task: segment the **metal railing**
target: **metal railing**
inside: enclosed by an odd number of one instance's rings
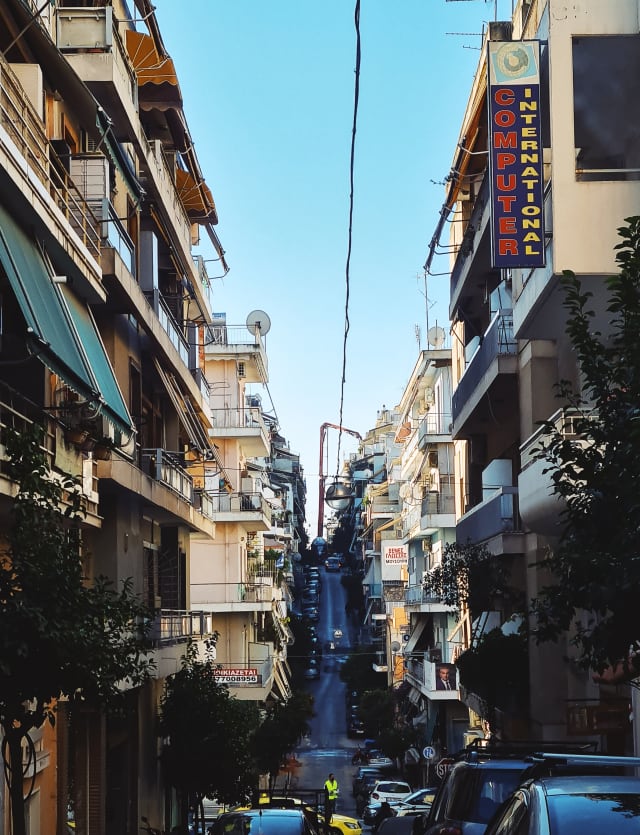
[[[255,428],[266,432],[266,426],[263,419],[261,409],[256,407],[239,408],[215,408],[211,410],[212,420],[214,428]]]
[[[189,345],[183,334],[170,309],[160,293],[159,288],[154,290],[145,292],[146,297],[157,316],[163,329],[178,352],[185,366],[189,367]]]
[[[135,248],[133,242],[121,223],[114,208],[109,200],[105,198],[102,202],[102,231],[103,245],[114,248],[118,253],[126,266],[129,273],[135,277],[136,273],[135,260]]]
[[[438,492],[430,491],[425,494],[421,503],[421,515],[424,516],[438,514],[451,514],[455,513],[455,491],[449,484],[445,488]]]
[[[423,417],[418,428],[418,443],[420,447],[431,440],[431,436],[444,435],[450,435],[452,430],[452,417],[451,413],[445,413],[430,411]]]
[[[185,642],[191,639],[203,639],[213,634],[213,616],[211,612],[163,609],[156,616],[151,627],[150,637],[154,646],[159,646]]]
[[[271,510],[271,506],[265,499],[261,493],[253,492],[228,493],[225,491],[209,491],[208,495],[211,501],[213,517],[215,519],[216,514],[225,513],[259,512],[266,516],[270,524],[272,515]]]
[[[177,455],[160,448],[142,450],[142,463],[144,471],[156,480],[162,483],[186,501],[193,503],[194,495],[192,479],[180,462]]]
[[[459,542],[480,542],[498,534],[521,531],[521,527],[518,510],[518,488],[510,486],[501,486],[496,488],[494,493],[487,499],[471,508],[456,523],[456,537]]]
[[[61,168],[56,168],[50,161],[50,146],[43,123],[5,59],[0,57],[0,123],[31,170],[49,193],[69,224],[81,239],[92,257],[99,261],[100,251],[100,241],[99,222],[67,173]]]
[[[232,583],[218,583],[214,582],[192,583],[192,592],[200,601],[204,601],[208,604],[223,604],[228,605],[244,603],[266,603],[271,604],[273,600],[281,598],[280,589],[269,578],[265,577],[258,581],[249,580]]]
[[[513,316],[511,311],[499,311],[495,315],[459,381],[452,398],[452,413],[454,421],[459,415],[462,409],[478,386],[494,360],[500,356],[515,355],[517,351],[517,341],[514,337],[513,330]]]

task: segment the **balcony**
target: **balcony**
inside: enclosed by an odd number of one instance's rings
[[[189,366],[189,345],[173,315],[158,289],[153,290],[144,294],[155,313],[163,329],[182,360],[185,366]]]
[[[405,679],[434,701],[458,701],[460,697],[457,687],[457,680],[453,680],[454,689],[446,690],[439,690],[436,683],[438,678],[437,670],[441,664],[429,661],[429,654],[428,652],[411,655],[405,660],[406,670]]]
[[[268,379],[268,364],[263,340],[259,329],[249,329],[246,325],[240,326],[227,325],[224,320],[216,319],[214,313],[214,320],[207,330],[205,341],[205,353],[207,361],[216,360],[235,360],[237,364],[238,375],[247,383],[256,382],[266,383]]]
[[[565,506],[565,500],[555,494],[550,473],[545,471],[550,467],[549,461],[540,455],[545,432],[544,427],[541,427],[520,446],[521,471],[518,477],[518,485],[520,500],[520,515],[527,528],[542,535],[558,537],[561,533]],[[571,410],[558,410],[549,419],[562,434],[565,439],[577,443],[581,443],[581,436],[576,433],[574,418],[579,415]]]
[[[244,525],[249,530],[270,530],[272,522],[272,508],[261,493],[255,492],[229,493],[225,491],[206,491],[207,513],[212,520],[217,523],[238,523]]]
[[[139,122],[138,116],[137,77],[113,22],[113,9],[109,6],[100,8],[95,5],[90,8],[61,8],[57,18],[57,46],[79,77],[88,87],[114,122],[116,135],[134,136]]]
[[[486,423],[507,421],[513,417],[514,405],[518,403],[517,376],[517,343],[513,335],[513,320],[511,311],[497,311],[458,383],[452,399],[453,435],[456,439],[468,437],[472,434],[486,431]]]
[[[452,422],[452,415],[449,413],[442,413],[429,411],[421,421],[418,428],[418,448],[422,451],[432,444],[451,442]]]
[[[192,505],[194,499],[193,480],[175,454],[160,448],[142,450],[142,467],[145,472],[157,481],[161,483],[187,502]]]
[[[498,273],[491,268],[490,199],[489,175],[487,169],[480,186],[452,269],[450,281],[450,319],[455,322],[457,310],[461,307],[469,318],[477,316],[483,301],[483,287],[497,282]]]
[[[156,664],[154,676],[161,680],[179,670],[183,659],[187,642],[191,640],[200,644],[213,635],[213,615],[207,612],[162,609],[157,614],[151,626],[150,637],[153,649],[152,657]]]
[[[39,407],[6,385],[0,385],[0,507],[5,496],[12,502],[15,496],[16,485],[8,476],[5,448],[6,436],[9,430],[21,432],[34,425],[44,426],[42,450],[46,457],[54,479],[58,477],[56,471],[60,471],[75,478],[81,486],[85,504],[85,513],[81,524],[100,527],[101,521],[98,511],[97,465],[95,461],[84,455],[79,445],[64,442],[64,434],[60,424]],[[63,491],[63,502],[67,502],[69,497]]]
[[[235,439],[239,441],[243,451],[247,457],[255,457],[268,456],[270,452],[270,443],[269,434],[260,407],[248,407],[215,409],[211,409],[213,428],[209,431],[209,435],[213,440],[220,439]]]
[[[280,587],[274,583],[271,577],[266,576],[243,582],[230,583],[218,582],[191,583],[191,598],[194,605],[205,607],[208,612],[271,612],[273,600],[278,601],[282,599],[282,593]]]
[[[500,486],[495,489],[481,502],[470,509],[456,522],[456,539],[458,543],[476,543],[492,541],[492,553],[521,553],[524,547],[518,509],[518,488],[510,486]]]
[[[50,145],[43,122],[29,100],[16,76],[4,59],[0,59],[0,126],[11,143],[2,149],[6,154],[5,171],[12,180],[12,185],[39,216],[32,221],[48,246],[73,261],[75,278],[86,283],[88,275],[99,283],[100,277],[96,264],[100,256],[100,238],[98,221],[85,200],[65,171],[53,165],[50,159]],[[84,257],[70,231],[74,232],[82,242],[89,258]],[[37,189],[35,179],[43,188]]]
[[[453,613],[455,609],[443,603],[439,598],[428,593],[422,585],[416,585],[408,586],[405,591],[405,605],[412,607],[412,611],[416,612],[439,613]]]
[[[422,533],[432,534],[443,528],[455,528],[455,498],[453,486],[442,484],[440,492],[430,491],[425,494],[421,503],[421,511],[420,528]]]

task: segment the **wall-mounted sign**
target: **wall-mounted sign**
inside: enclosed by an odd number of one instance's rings
[[[382,559],[381,562],[381,576],[382,580],[401,580],[403,571],[406,571],[408,560],[408,547],[400,540],[383,540],[381,546]]]
[[[226,684],[236,685],[241,684],[258,684],[258,673],[257,669],[251,668],[236,668],[234,669],[216,669],[214,675],[216,682]]]
[[[538,41],[488,41],[488,69],[489,153],[491,200],[492,264],[494,268],[516,268],[545,266],[543,152],[541,130],[540,97],[540,54]]]

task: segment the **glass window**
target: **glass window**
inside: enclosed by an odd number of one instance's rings
[[[576,176],[582,181],[640,179],[640,110],[637,106],[640,90],[640,35],[635,35],[577,37],[573,39],[574,133]]]
[[[552,796],[548,798],[549,822],[551,835],[601,835],[608,832],[618,835],[636,835],[640,830],[640,794],[613,794],[570,795]]]
[[[449,812],[450,818],[486,824],[504,800],[517,788],[521,781],[522,770],[490,769],[470,769],[465,775],[465,780],[456,785]]]

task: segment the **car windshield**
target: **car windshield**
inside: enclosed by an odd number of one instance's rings
[[[521,781],[522,770],[467,768],[457,781],[452,791],[451,803],[446,816],[454,819],[486,824],[499,806],[517,787]]]
[[[551,835],[601,835],[605,832],[612,832],[616,835],[636,835],[640,830],[640,794],[612,794],[565,795],[548,797],[548,804]]]

